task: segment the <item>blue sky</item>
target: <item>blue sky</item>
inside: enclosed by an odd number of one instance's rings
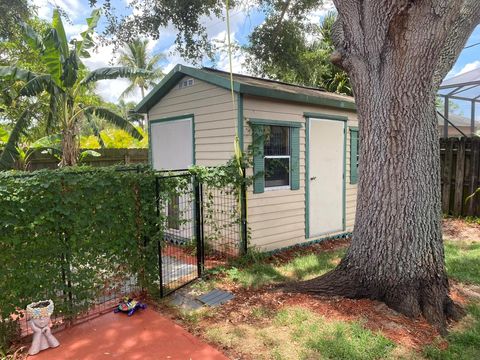
[[[85,28],[85,18],[92,12],[87,0],[31,0],[38,8],[38,16],[50,20],[53,6],[58,6],[65,10],[69,16],[70,23],[65,22],[66,31],[68,36],[74,36]],[[256,25],[261,24],[264,19],[264,14],[251,8],[247,9],[249,0],[242,2],[243,6],[231,10],[231,38],[242,45],[246,43],[248,35]],[[151,50],[155,52],[162,52],[167,56],[161,64],[165,72],[169,71],[178,63],[189,64],[175,53],[173,45],[176,33],[174,27],[169,27],[160,30],[160,40],[151,42]],[[453,76],[480,67],[480,45],[468,49],[464,49],[459,58],[447,77]],[[129,85],[127,80],[107,80],[99,82],[97,89],[98,93],[107,100],[115,102],[120,94]],[[209,37],[212,41],[226,41],[226,24],[223,19],[215,18],[203,18],[202,23],[207,29]],[[92,69],[97,67],[108,66],[116,61],[111,47],[101,47],[96,54],[92,54],[92,58],[85,61],[86,65]],[[309,15],[310,21],[319,21],[329,11],[334,9],[331,0],[326,0],[323,8]],[[118,13],[130,14],[131,10],[127,7],[129,0],[113,0],[113,4]],[[216,66],[220,69],[228,70],[228,58],[224,52],[219,52],[216,57]],[[242,53],[236,53],[233,60],[233,68],[234,72],[246,73],[242,65],[243,57]],[[478,26],[472,34],[467,45],[480,42],[480,26]],[[137,101],[141,98],[139,93],[132,96],[129,100]],[[464,113],[468,114],[469,112],[464,104],[459,104]],[[103,28],[102,21],[99,26],[99,31]],[[209,66],[212,64],[207,61],[203,64]]]

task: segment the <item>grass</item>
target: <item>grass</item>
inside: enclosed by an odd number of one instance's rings
[[[467,308],[468,314],[457,327],[457,329],[452,331],[447,337],[448,347],[446,350],[441,350],[438,345],[432,345],[425,348],[424,355],[427,359],[442,360],[453,360],[460,359],[469,360],[480,359],[480,304],[470,304]]]
[[[372,360],[389,358],[396,346],[382,335],[366,329],[359,322],[348,322],[330,321],[306,309],[295,307],[290,307],[281,310],[275,314],[271,320],[261,327],[243,324],[239,325],[225,325],[207,330],[206,335],[209,340],[227,348],[234,349],[239,352],[254,354],[259,359],[319,359]]]
[[[480,243],[472,243],[456,241],[456,242],[449,241],[445,243],[445,254],[446,266],[449,276],[460,282],[472,284],[480,285]]]
[[[257,359],[347,359],[351,360],[398,359],[428,359],[439,360],[462,359],[469,360],[480,359],[480,304],[470,304],[467,308],[468,315],[452,330],[446,339],[449,345],[445,350],[445,343],[435,343],[419,351],[394,343],[381,334],[367,329],[362,322],[332,320],[321,316],[307,309],[289,306],[276,310],[253,304],[248,317],[249,321],[234,323],[222,321],[204,330],[204,337],[235,354],[247,354]],[[301,254],[285,263],[276,262],[256,253],[240,260],[216,273],[210,281],[215,281],[217,285],[226,279],[244,287],[259,288],[268,284],[292,281],[306,280],[323,274],[333,269],[345,253],[345,248],[316,254]],[[480,285],[480,244],[460,241],[447,241],[445,245],[446,266],[449,276],[460,282]],[[184,315],[189,323],[196,323],[206,313],[196,316]],[[209,282],[200,284],[199,288],[210,288]]]
[[[317,254],[300,255],[289,262],[285,264],[272,264],[264,262],[263,259],[251,262],[248,266],[234,266],[224,272],[230,280],[244,287],[249,287],[258,288],[268,284],[281,282],[306,280],[323,274],[334,268],[344,253],[344,249],[334,251],[330,251]]]

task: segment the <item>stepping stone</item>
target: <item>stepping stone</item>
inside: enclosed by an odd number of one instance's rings
[[[215,307],[221,305],[234,298],[234,296],[232,293],[225,291],[216,289],[198,297],[196,298],[200,301],[206,305],[213,307]]]
[[[183,308],[183,309],[194,310],[198,309],[203,306],[203,303],[199,301],[188,296],[182,295],[183,294],[174,293],[171,298],[170,303],[175,306]]]

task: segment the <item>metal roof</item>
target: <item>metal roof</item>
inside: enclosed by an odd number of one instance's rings
[[[439,89],[438,95],[452,99],[480,102],[480,68],[478,68],[453,77],[443,81]]]
[[[444,119],[444,125],[443,136],[448,138],[448,128],[449,124],[457,128],[452,121],[452,115],[449,111],[449,102],[451,99],[456,100],[469,101],[471,105],[470,121],[470,135],[475,137],[476,125],[476,116],[475,112],[477,103],[480,103],[480,68],[479,68],[458,75],[443,81],[439,88],[437,95],[444,99],[444,109],[442,118]],[[463,135],[468,136],[465,134],[459,130]]]

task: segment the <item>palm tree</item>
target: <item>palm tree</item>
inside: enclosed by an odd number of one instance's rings
[[[150,72],[147,74],[137,74],[130,77],[131,83],[124,91],[121,95],[121,98],[124,98],[133,92],[137,87],[140,89],[142,98],[144,98],[146,90],[156,85],[156,84],[164,75],[161,69],[158,65],[159,61],[164,58],[164,54],[160,53],[149,55],[148,52],[148,46],[149,40],[137,38],[125,44],[124,48],[119,52],[121,53],[117,64],[135,69],[144,69]]]
[[[18,154],[17,146],[20,136],[28,130],[34,110],[38,106],[40,94],[48,93],[49,111],[46,120],[47,129],[56,129],[60,130],[62,155],[60,166],[72,166],[76,164],[79,156],[79,127],[82,122],[88,123],[96,134],[100,135],[95,124],[95,118],[103,119],[126,131],[136,138],[141,139],[142,135],[128,120],[108,108],[96,105],[92,101],[93,83],[98,80],[106,79],[127,78],[138,75],[150,75],[149,71],[136,67],[107,67],[89,71],[80,59],[90,57],[89,49],[93,47],[93,32],[98,22],[100,15],[100,10],[94,10],[87,20],[88,29],[80,34],[79,39],[68,43],[62,21],[58,10],[54,10],[52,24],[44,36],[40,36],[33,28],[26,24],[22,24],[24,38],[27,44],[40,52],[39,61],[45,65],[46,73],[36,73],[13,66],[0,66],[0,79],[6,80],[10,83],[22,83],[16,97],[29,97],[32,101],[32,105],[25,109],[18,118],[11,132],[4,150],[0,156],[0,167],[11,168]],[[12,89],[3,89],[8,92]]]

